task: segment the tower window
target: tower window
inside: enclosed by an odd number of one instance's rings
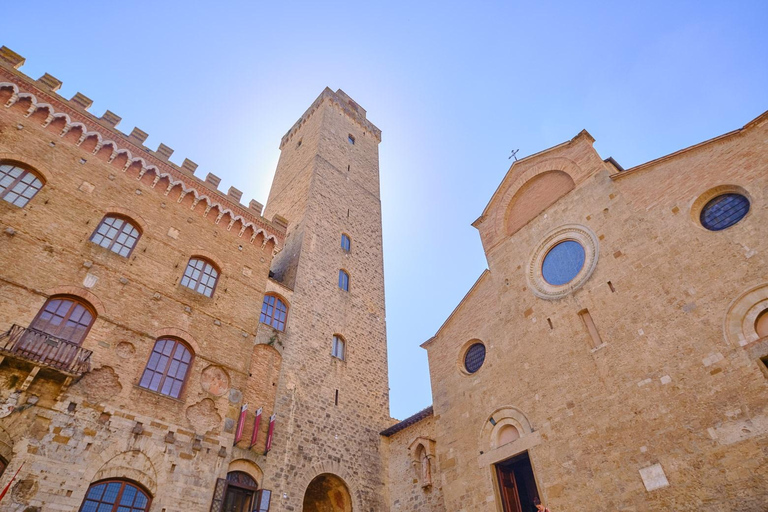
[[[113,215],[109,215],[104,217],[97,228],[91,236],[90,240],[94,243],[100,246],[108,249],[124,257],[128,257],[132,251],[140,236],[139,230],[127,219]]]
[[[181,282],[181,284],[206,296],[211,297],[216,286],[218,278],[218,272],[209,261],[199,258],[190,259]]]
[[[287,307],[283,301],[274,295],[265,295],[261,311],[260,322],[271,326],[280,331],[284,332],[287,314]]]
[[[354,145],[356,140],[354,136],[351,134],[348,135],[348,140],[350,144]]]
[[[343,270],[339,270],[339,279],[338,284],[339,288],[345,291],[349,291],[349,274]]]
[[[24,207],[36,194],[42,188],[43,183],[39,177],[27,169],[9,164],[2,164],[0,167],[0,198],[18,207]]]
[[[342,234],[341,239],[341,247],[345,252],[349,252],[351,247],[351,242],[350,237],[346,234]]]
[[[332,356],[341,360],[345,360],[345,342],[343,338],[338,335],[334,335],[332,343]]]

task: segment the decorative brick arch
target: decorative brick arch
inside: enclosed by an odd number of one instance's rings
[[[126,208],[116,206],[112,206],[105,210],[104,215],[105,216],[113,214],[125,217],[133,221],[138,225],[142,234],[147,231],[148,224],[145,219],[135,212]]]
[[[187,343],[192,350],[194,354],[199,354],[200,352],[199,344],[191,334],[181,329],[172,327],[165,327],[156,330],[153,334],[155,340],[164,337],[172,337],[180,339]]]
[[[50,182],[53,174],[48,165],[41,160],[29,155],[22,155],[18,153],[4,152],[0,152],[0,162],[5,163],[12,163],[27,168],[36,173],[43,179],[45,185]]]
[[[563,157],[551,157],[543,160],[527,168],[502,188],[503,192],[499,196],[493,217],[492,246],[506,235],[506,223],[508,212],[508,207],[518,193],[525,185],[541,175],[553,171],[559,171],[568,175],[575,184],[582,180],[586,175],[585,171],[571,159]]]
[[[106,314],[106,310],[102,302],[95,294],[84,288],[76,286],[66,285],[61,285],[46,291],[45,294],[48,298],[55,295],[69,295],[78,297],[85,300],[91,304],[99,316]]]

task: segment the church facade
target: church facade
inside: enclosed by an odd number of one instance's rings
[[[432,339],[427,341],[434,405],[400,422],[389,417],[378,146],[382,135],[361,106],[343,92],[325,89],[281,140],[281,155],[266,207],[254,200],[242,205],[240,190],[220,191],[218,176],[198,177],[195,162],[172,163],[170,147],[147,148],[145,131],[118,131],[119,116],[109,111],[96,118],[85,94],[66,99],[56,93],[62,82],[48,74],[34,80],[19,71],[24,59],[4,46],[0,51],[0,486],[9,490],[0,500],[0,511],[248,511],[529,511],[538,499],[555,512],[582,509],[661,510],[766,509],[768,282],[765,275],[768,184],[768,117],[764,114],[738,130],[629,170],[595,153],[589,133],[514,163],[475,225],[487,254],[488,268]]]

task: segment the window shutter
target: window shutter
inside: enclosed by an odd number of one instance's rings
[[[252,512],[269,512],[270,508],[271,494],[271,490],[262,489],[257,491]]]
[[[224,499],[226,494],[227,484],[227,480],[219,478],[217,480],[211,505],[210,512],[223,512]]]

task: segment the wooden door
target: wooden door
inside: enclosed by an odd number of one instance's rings
[[[516,479],[514,474],[511,468],[497,467],[502,504],[504,512],[522,512]]]

